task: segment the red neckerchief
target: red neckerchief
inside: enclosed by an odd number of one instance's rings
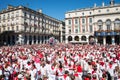
[[[112,68],[112,64],[109,64],[109,68]]]
[[[54,66],[52,66],[51,69],[54,70]]]
[[[84,80],[91,80],[89,78],[85,78]]]
[[[29,62],[28,66],[32,65],[30,64]]]
[[[62,72],[62,68],[59,68],[60,72]]]
[[[67,75],[68,74],[64,74],[64,79],[66,79]]]
[[[78,77],[78,74],[76,73],[73,75],[76,77]]]

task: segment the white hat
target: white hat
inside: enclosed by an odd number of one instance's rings
[[[23,78],[23,76],[24,75],[20,74],[19,73],[18,78]]]

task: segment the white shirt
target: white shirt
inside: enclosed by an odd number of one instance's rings
[[[31,80],[35,80],[37,71],[37,69],[34,69],[30,71],[31,76]]]

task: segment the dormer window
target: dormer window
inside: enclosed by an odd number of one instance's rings
[[[98,12],[101,12],[101,10],[98,10]]]
[[[84,13],[81,14],[84,15]]]

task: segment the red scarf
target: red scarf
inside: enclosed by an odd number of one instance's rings
[[[76,77],[78,77],[78,74],[76,73],[73,75]]]
[[[54,70],[54,66],[52,66],[51,69]]]
[[[59,68],[60,72],[62,72],[62,68]]]
[[[109,64],[109,68],[112,68],[112,66],[113,65]]]
[[[66,79],[67,75],[68,74],[64,74],[64,79]]]

